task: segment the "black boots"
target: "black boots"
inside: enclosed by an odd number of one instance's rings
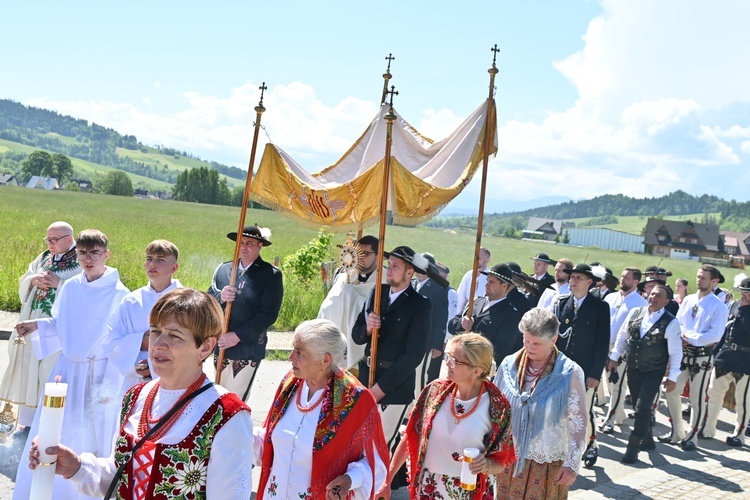
[[[626,451],[622,458],[621,457],[621,462],[625,464],[634,464],[638,462],[638,456],[639,448],[641,444],[642,436],[638,436],[631,433],[627,446]]]

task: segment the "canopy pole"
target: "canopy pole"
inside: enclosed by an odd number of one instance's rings
[[[494,101],[493,97],[494,93],[494,80],[499,71],[496,66],[496,56],[499,51],[496,43],[492,49],[493,57],[492,67],[487,71],[490,75],[489,93],[487,103],[487,114],[485,124],[485,129],[483,149],[483,159],[479,209],[472,274],[472,278],[466,316],[472,317],[473,313],[473,306],[476,290],[478,270],[478,261],[481,244],[487,178],[490,146],[490,142],[494,135],[494,130],[495,120],[492,119],[493,115]]]
[[[388,195],[390,179],[392,132],[392,127],[396,117],[393,108],[393,96],[398,94],[393,85],[390,90],[385,93],[390,94],[389,111],[383,118],[387,121],[387,129],[385,151],[384,167],[380,214],[378,255],[376,262],[381,263],[377,267],[377,275],[374,292],[373,305],[373,313],[380,316],[382,283],[385,235],[387,207],[388,207]],[[373,329],[371,337],[370,363],[369,370],[369,387],[371,388],[374,384],[377,361],[378,339],[379,329]]]
[[[242,242],[242,235],[245,222],[248,201],[251,188],[253,171],[259,133],[262,113],[266,110],[263,104],[264,91],[268,89],[264,81],[259,88],[261,91],[260,103],[254,108],[256,112],[256,118],[254,126],[254,132],[245,187],[241,207],[236,240],[229,285],[234,287],[236,282],[238,267],[239,254]],[[220,348],[217,356],[215,384],[220,385],[221,379],[222,366],[224,359],[224,349]],[[226,305],[224,313],[224,326],[223,335],[228,331],[233,301],[229,301]]]

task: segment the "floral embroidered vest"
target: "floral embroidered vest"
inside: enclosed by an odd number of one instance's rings
[[[228,393],[221,396],[210,406],[190,433],[180,443],[169,445],[159,443],[155,445],[154,461],[148,488],[148,499],[165,500],[176,498],[191,499],[206,499],[206,487],[207,471],[214,436],[233,416],[248,407],[234,394]],[[118,467],[132,456],[130,452],[138,440],[124,431],[124,423],[132,412],[139,394],[145,383],[132,388],[125,396],[121,417],[122,424],[115,446],[115,465]],[[116,490],[116,499],[121,500],[129,500],[133,498],[133,461],[130,460]]]

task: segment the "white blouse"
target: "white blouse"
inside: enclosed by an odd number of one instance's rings
[[[258,487],[265,488],[265,498],[305,498],[311,486],[312,460],[313,443],[322,405],[321,403],[308,412],[302,412],[296,407],[296,391],[290,395],[291,400],[284,414],[276,424],[271,438],[274,449],[273,462],[267,484]],[[365,454],[357,461],[349,464],[345,473],[351,480],[351,490],[357,500],[369,500],[372,489],[372,472]],[[300,406],[308,408],[316,404],[323,395],[325,388],[319,389],[309,398],[309,387],[305,381],[301,388]],[[266,429],[257,429],[254,436],[255,456],[255,466],[262,466],[263,448]],[[377,455],[375,461],[375,478],[377,486],[383,484],[387,476],[387,467]]]

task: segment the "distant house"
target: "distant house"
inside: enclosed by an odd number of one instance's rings
[[[523,238],[552,240],[557,236],[562,237],[564,230],[575,227],[575,223],[554,219],[531,217],[527,226],[527,227],[523,232]]]
[[[55,178],[36,176],[32,176],[28,183],[26,187],[29,188],[35,188],[51,190],[60,189],[57,179]]]
[[[638,253],[644,253],[643,242],[643,237],[638,235],[627,233],[606,228],[571,228],[566,230],[569,238],[568,244],[576,246],[591,247],[596,247],[607,250],[624,251]]]
[[[720,231],[720,235],[723,237],[724,245],[724,252],[729,255],[742,257],[745,263],[750,263],[750,233],[745,233],[730,231]]]
[[[17,181],[15,175],[11,174],[0,174],[0,186],[18,186],[18,182]]]
[[[80,191],[83,192],[89,192],[92,188],[92,184],[90,181],[81,179],[71,179],[70,183],[71,182],[73,182],[77,184]]]
[[[724,257],[724,242],[719,232],[719,226],[715,224],[700,224],[689,221],[674,221],[655,218],[650,218],[647,223],[643,242],[645,253],[659,256],[679,258],[705,257],[709,258],[720,259]]]

